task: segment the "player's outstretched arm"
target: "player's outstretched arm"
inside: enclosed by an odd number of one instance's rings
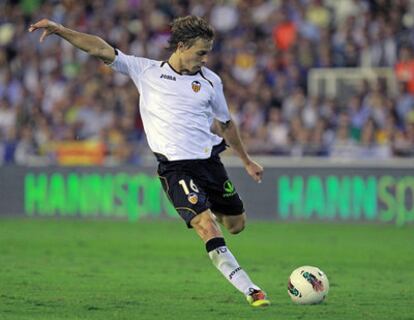
[[[240,137],[238,129],[236,124],[231,120],[223,124],[220,121],[220,135],[224,137],[227,143],[237,152],[241,159],[244,165],[247,172],[256,182],[260,183],[262,178],[263,172],[263,167],[256,162],[252,160],[246,151]]]
[[[111,46],[101,38],[97,36],[79,32],[65,27],[62,25],[47,19],[43,19],[29,26],[28,32],[32,32],[38,29],[43,29],[43,32],[40,38],[41,43],[48,36],[52,34],[56,34],[69,42],[76,47],[84,51],[89,54],[98,58],[102,60],[106,63],[111,63],[115,58],[115,53],[113,47]]]

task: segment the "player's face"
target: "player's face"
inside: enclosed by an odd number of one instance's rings
[[[212,50],[212,46],[213,42],[208,40],[202,39],[197,39],[191,47],[183,47],[179,48],[181,64],[181,72],[186,73],[195,73],[201,69],[201,67],[205,65],[207,61],[207,54]]]

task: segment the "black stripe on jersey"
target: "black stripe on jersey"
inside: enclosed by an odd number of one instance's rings
[[[188,74],[191,75],[195,75],[199,73],[203,79],[205,79],[214,89],[214,86],[212,82],[213,81],[211,81],[205,77],[201,70],[199,70],[199,71],[193,74]],[[180,75],[184,75],[182,73],[174,69],[168,61],[163,61],[160,66],[162,67],[167,63],[170,68],[176,73]]]
[[[184,75],[182,73],[174,69],[168,61],[166,62],[171,69],[176,73],[180,75]]]
[[[212,81],[211,81],[205,77],[201,70],[199,72],[202,77],[203,78],[207,81],[208,81],[210,85],[214,88]]]

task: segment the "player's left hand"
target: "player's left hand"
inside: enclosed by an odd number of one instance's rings
[[[263,172],[264,171],[263,167],[256,162],[252,160],[250,160],[246,165],[245,163],[245,168],[247,172],[257,183],[261,183]]]

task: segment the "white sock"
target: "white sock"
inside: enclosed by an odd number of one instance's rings
[[[245,295],[249,294],[254,290],[260,290],[260,288],[253,283],[247,274],[240,266],[235,258],[231,252],[227,247],[224,242],[224,238],[215,238],[208,241],[206,245],[207,250],[210,258],[215,266],[229,281],[233,286]],[[211,242],[215,242],[212,247]],[[210,248],[215,247],[214,250]]]

